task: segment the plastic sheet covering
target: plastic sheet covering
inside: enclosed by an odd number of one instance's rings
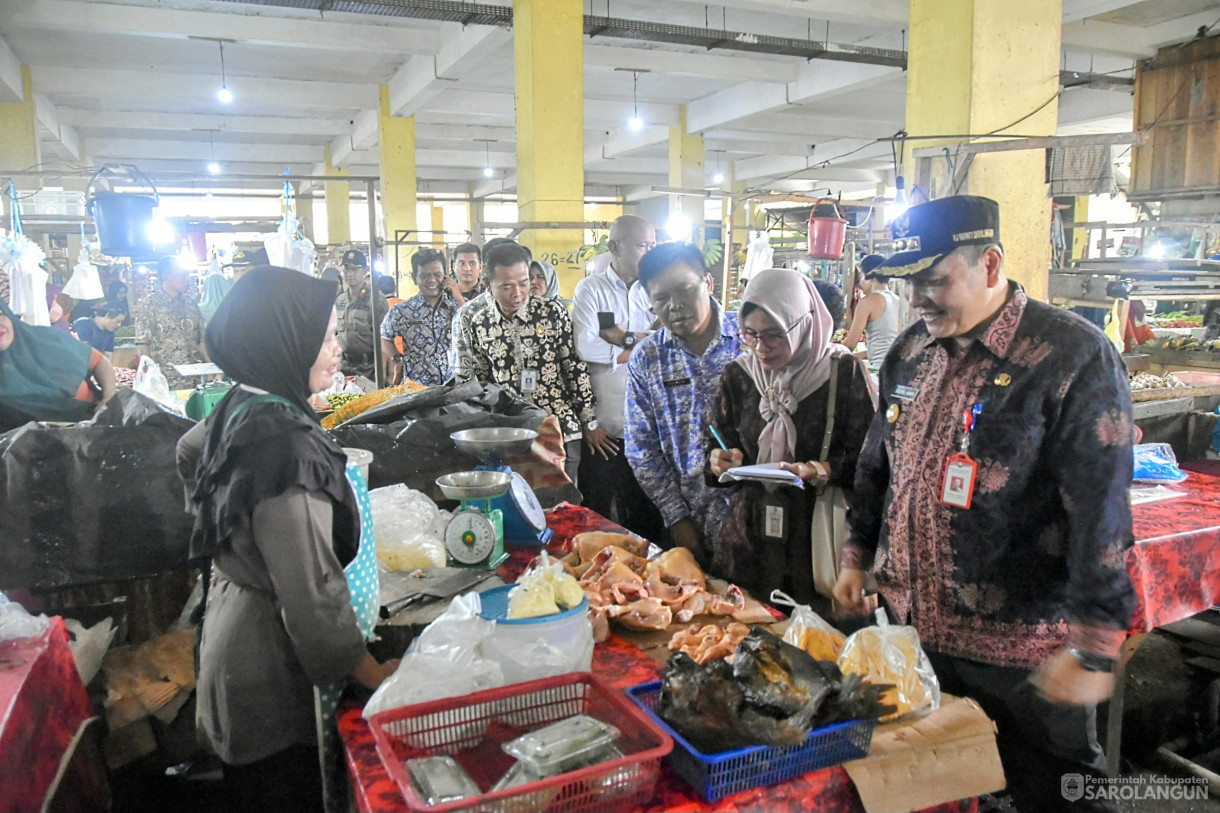
[[[175,466],[175,444],[194,422],[172,414],[136,392],[122,388],[92,420],[72,426],[54,426],[30,423],[0,436],[0,587],[51,588],[145,577],[186,565],[192,521],[184,509],[183,489]]]
[[[461,385],[434,387],[400,396],[360,414],[351,421],[330,431],[342,445],[370,450],[375,455],[370,472],[370,486],[376,488],[397,483],[403,483],[429,494],[434,490],[432,479],[466,464],[471,468],[481,462],[458,453],[450,437],[451,433],[471,428],[507,427],[537,430],[546,416],[543,410],[496,385],[469,382]]]

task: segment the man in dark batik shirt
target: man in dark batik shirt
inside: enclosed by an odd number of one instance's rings
[[[1044,811],[1062,808],[1061,775],[1105,766],[1096,737],[1095,704],[1110,696],[1117,653],[1133,618],[1134,596],[1124,559],[1133,540],[1128,492],[1132,475],[1132,418],[1126,375],[1119,354],[1098,329],[1072,314],[1032,300],[1004,276],[997,203],[965,195],[914,207],[895,231],[899,249],[878,272],[911,280],[911,309],[922,318],[895,342],[880,371],[880,404],[858,463],[849,539],[835,596],[848,607],[860,608],[868,568],[897,621],[914,625],[946,692],[974,696],[995,721],[1009,787],[1019,810]]]

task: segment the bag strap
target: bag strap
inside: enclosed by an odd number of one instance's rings
[[[838,361],[837,357],[832,357],[829,383],[828,402],[824,436],[819,460],[824,461],[828,459],[835,421],[838,377]]]
[[[293,409],[300,409],[297,405],[288,399],[275,393],[257,393],[237,406],[233,410],[228,416],[225,423],[224,430],[227,431],[236,417],[250,407],[258,403],[281,403]]]

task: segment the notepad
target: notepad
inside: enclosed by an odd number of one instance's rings
[[[788,485],[804,488],[804,481],[795,473],[781,469],[778,463],[768,463],[736,467],[730,469],[720,476],[719,483],[729,483],[743,481],[750,481]]]

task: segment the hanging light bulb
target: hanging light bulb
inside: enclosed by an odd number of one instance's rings
[[[220,173],[221,167],[217,161],[215,156],[214,143],[214,130],[208,130],[209,135],[210,161],[207,167],[209,173],[215,175]]]
[[[489,145],[489,141],[485,140],[485,166],[483,169],[483,173],[484,177],[490,178],[494,176],[495,172],[490,162]]]
[[[640,131],[644,125],[639,115],[638,108],[638,79],[639,71],[633,70],[633,115],[628,122],[629,129],[633,131]]]
[[[231,103],[234,97],[232,91],[227,88],[227,79],[225,70],[223,49],[224,41],[218,41],[222,76],[222,86],[217,93],[217,97],[219,101],[225,104]]]
[[[221,169],[219,163],[213,161],[208,164],[208,172],[214,175],[220,173]]]
[[[725,177],[722,173],[717,172],[714,176],[712,181],[716,184],[723,184]]]

